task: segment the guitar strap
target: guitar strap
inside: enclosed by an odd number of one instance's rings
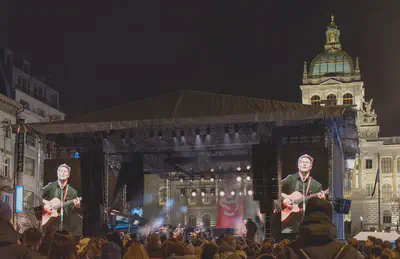
[[[309,192],[310,185],[312,177],[310,175],[309,178],[306,191],[305,196],[308,196]]]
[[[63,202],[66,200],[67,192],[68,194],[68,189],[69,185],[67,184],[66,183],[66,187],[64,195],[62,202]]]

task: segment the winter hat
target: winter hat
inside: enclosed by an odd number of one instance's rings
[[[194,246],[190,244],[191,245],[186,246],[184,249],[184,254],[187,255],[191,255],[195,254],[195,248]]]
[[[325,214],[332,222],[333,208],[332,203],[326,200],[327,199],[311,198],[307,203],[306,207],[305,214],[306,217],[312,214],[318,213],[319,214]]]
[[[1,220],[5,221],[10,222],[12,218],[12,211],[8,203],[6,203],[0,200],[0,220]]]

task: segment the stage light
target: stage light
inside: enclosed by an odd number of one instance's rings
[[[250,164],[249,166],[248,164],[246,167],[246,170],[250,170],[251,168]]]
[[[237,171],[241,171],[241,167],[239,165],[236,169]]]
[[[193,182],[193,178],[192,179],[191,177],[190,182]]]
[[[212,168],[211,167],[210,172],[214,172],[214,168]]]
[[[215,188],[212,188],[210,194],[211,192],[211,196],[214,196],[215,194]]]
[[[186,189],[181,189],[180,194],[181,192],[181,196],[184,196],[186,191],[184,190]]]
[[[201,176],[200,181],[202,181],[203,183],[204,179],[203,176],[202,178]]]
[[[211,182],[214,182],[215,180],[214,176],[213,178],[212,176],[210,179]]]
[[[172,131],[172,138],[176,138],[177,136],[177,135],[176,131]]]
[[[220,178],[219,181],[220,182],[223,180]]]
[[[161,138],[162,138],[163,134],[161,130],[159,130],[158,133],[158,137]]]
[[[246,180],[250,181],[251,179],[252,178],[248,175],[246,178]]]
[[[222,198],[225,194],[226,193],[222,190],[221,189],[220,193],[219,193]]]
[[[241,192],[239,192],[239,196],[242,196],[244,194]]]
[[[235,191],[233,189],[230,194],[233,196],[235,195]]]
[[[219,166],[219,171],[223,172],[221,171],[223,171],[223,167],[221,166]]]
[[[183,137],[185,136],[185,131],[181,130],[180,132],[180,136]]]
[[[154,137],[154,131],[150,131],[149,133],[149,137],[152,138]]]
[[[243,177],[239,176],[235,179],[239,182],[243,179],[241,178]]]
[[[211,129],[209,126],[206,130],[206,134],[209,135],[211,134]]]
[[[182,183],[184,182],[184,178],[182,177],[178,180]]]
[[[197,136],[200,135],[200,129],[196,128],[195,131],[195,133]]]
[[[192,190],[191,194],[194,198],[197,194],[196,190]]]
[[[228,134],[229,132],[229,126],[225,126],[224,130],[225,134]]]
[[[248,190],[248,194],[249,196],[253,195],[253,191],[252,190]]]
[[[239,125],[235,124],[234,127],[236,135],[237,134],[239,133],[240,129]]]
[[[206,190],[204,188],[201,192],[201,196],[204,197],[206,193]]]

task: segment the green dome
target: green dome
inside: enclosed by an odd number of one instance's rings
[[[318,55],[312,62],[310,68],[310,72],[311,76],[321,77],[327,75],[342,75],[349,74],[353,73],[354,69],[353,62],[351,58],[348,54],[341,50],[326,50]]]

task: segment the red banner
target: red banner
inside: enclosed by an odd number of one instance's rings
[[[219,197],[218,206],[218,211],[217,228],[237,228],[238,225],[242,223],[243,217],[243,201],[241,197],[239,196],[232,196],[228,197]]]

